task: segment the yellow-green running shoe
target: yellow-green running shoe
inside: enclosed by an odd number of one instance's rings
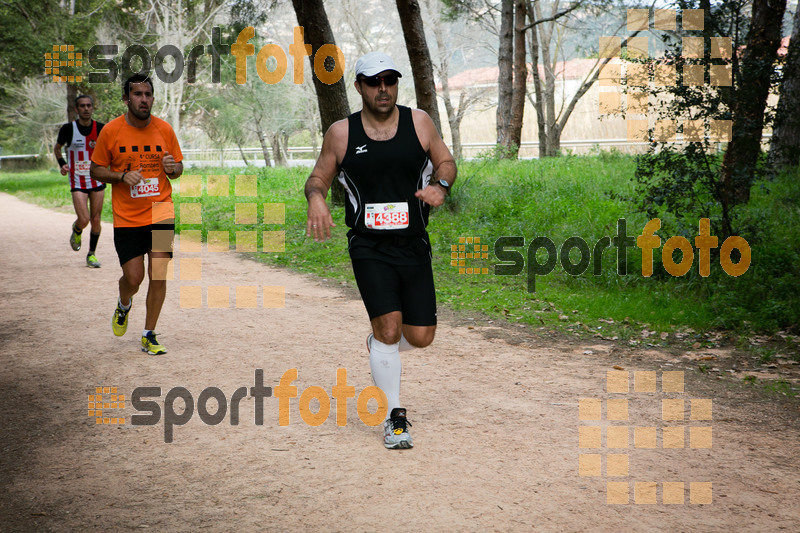
[[[81,234],[76,233],[74,225],[72,227],[72,233],[69,240],[71,247],[74,251],[79,251],[81,247]]]
[[[95,254],[88,254],[86,260],[87,266],[93,268],[100,268],[101,264],[96,257]]]
[[[150,331],[147,335],[142,337],[142,351],[147,353],[151,355],[158,355],[165,354],[167,351],[165,347],[159,343],[156,337],[156,332]]]
[[[132,298],[131,301],[131,307],[127,310],[120,309],[119,302],[116,308],[112,318],[112,329],[115,336],[123,336],[126,332],[128,324],[128,315],[132,306]]]

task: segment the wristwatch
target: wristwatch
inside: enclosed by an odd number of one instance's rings
[[[445,180],[441,179],[435,182],[437,184],[444,188],[447,193],[449,193],[451,187],[450,183]]]

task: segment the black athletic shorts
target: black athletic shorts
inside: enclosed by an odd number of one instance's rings
[[[435,291],[431,263],[419,265],[396,265],[385,261],[373,259],[353,259],[352,264],[355,278],[370,320],[393,311],[401,311],[403,324],[418,326],[431,326],[437,324]]]
[[[153,231],[158,230],[167,231],[172,233],[160,233],[156,235],[156,243],[159,249],[155,251],[168,251],[170,257],[172,257],[172,252],[175,226],[174,223],[156,224],[139,227],[114,227],[114,242],[121,266],[135,257],[142,256],[153,250]]]
[[[105,190],[107,184],[103,183],[102,184],[96,187],[91,188],[87,189],[79,188],[71,188],[71,192],[82,192],[87,193],[101,191]]]

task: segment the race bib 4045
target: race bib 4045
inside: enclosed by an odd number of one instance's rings
[[[409,224],[409,214],[407,202],[368,204],[365,207],[365,227],[370,229],[385,230],[394,230],[407,228]]]
[[[147,178],[135,185],[131,186],[131,197],[134,198],[154,196],[158,196],[160,194],[158,178]]]

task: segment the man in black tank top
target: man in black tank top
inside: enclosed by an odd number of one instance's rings
[[[436,309],[430,245],[426,229],[430,208],[442,205],[457,173],[454,159],[425,111],[396,105],[400,73],[389,56],[374,51],[357,60],[355,87],[362,99],[362,110],[333,124],[325,134],[320,155],[305,185],[305,193],[308,203],[307,234],[319,242],[331,237],[330,228],[335,226],[325,198],[336,177],[344,187],[347,193],[345,224],[351,228],[347,235],[354,275],[371,322],[372,332],[367,338],[373,381],[386,394],[388,406],[384,430],[385,448],[412,448],[406,413],[399,400],[401,365],[399,352],[427,346],[433,341],[436,328]]]

